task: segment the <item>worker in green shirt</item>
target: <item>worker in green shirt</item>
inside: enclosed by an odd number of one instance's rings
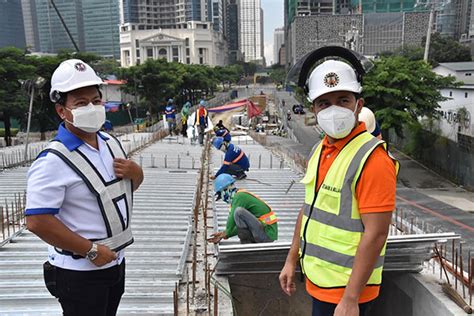
[[[242,190],[238,190],[234,185],[235,180],[230,174],[221,174],[215,179],[214,188],[217,196],[217,200],[221,198],[225,203],[230,204],[230,212],[228,217],[225,231],[217,232],[211,235],[209,242],[218,243],[222,240],[238,235],[239,239],[242,244],[251,243],[259,243],[272,242],[278,238],[278,230],[277,217],[268,204],[258,197],[248,191]]]

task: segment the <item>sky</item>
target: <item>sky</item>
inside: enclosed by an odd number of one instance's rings
[[[261,6],[264,12],[264,54],[266,61],[267,65],[271,65],[275,63],[273,53],[274,29],[284,26],[284,12],[283,14],[284,7],[283,0],[261,0]]]

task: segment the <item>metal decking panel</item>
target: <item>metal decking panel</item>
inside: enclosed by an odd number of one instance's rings
[[[119,308],[119,314],[173,314],[173,292],[175,283],[179,281],[183,272],[191,231],[191,217],[202,148],[198,146],[190,146],[187,141],[178,143],[174,139],[158,142],[137,153],[133,159],[140,163],[140,157],[164,154],[173,159],[179,154],[195,159],[196,169],[186,168],[178,169],[154,168],[143,159],[141,161],[146,178],[134,195],[134,206],[132,225],[135,241],[126,251],[127,266],[126,271],[126,289]],[[0,315],[61,315],[60,305],[45,289],[42,273],[42,264],[47,258],[47,245],[36,236],[26,230],[11,242],[0,248]],[[22,192],[26,189],[26,166],[0,172],[0,196],[13,197],[13,193]],[[135,138],[130,134],[124,146],[128,151],[144,144],[151,136],[138,134]]]
[[[286,167],[286,164],[263,147],[248,139],[248,137],[237,141],[246,154],[251,157],[251,163],[247,178],[236,182],[236,187],[247,190],[258,195],[272,207],[278,218],[278,241],[271,243],[241,245],[237,236],[221,242],[217,248],[219,259],[217,274],[280,272],[289,250],[295,227],[297,216],[304,200],[305,192],[304,186],[298,182],[303,176]],[[389,237],[385,258],[384,270],[389,271],[420,271],[423,262],[430,259],[433,255],[432,247],[434,242],[446,239],[458,239],[459,235],[448,233],[447,235],[441,234],[434,235],[429,234],[406,236],[398,235]],[[214,203],[215,212],[214,221],[216,229],[220,231],[224,230],[229,212],[229,206],[220,200]],[[221,153],[214,150],[212,164],[215,171],[220,167],[222,159]]]

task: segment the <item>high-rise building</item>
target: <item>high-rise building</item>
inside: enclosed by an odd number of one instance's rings
[[[120,54],[119,41],[119,15],[118,2],[115,0],[103,0],[99,1],[93,0],[82,0],[83,25],[86,50],[100,55],[106,57],[119,58]]]
[[[262,30],[263,26],[262,13],[260,0],[241,0],[239,10],[239,23],[240,35],[239,39],[240,49],[246,62],[254,61],[263,64],[264,60],[263,53],[263,34]]]
[[[26,45],[24,27],[23,21],[22,12],[21,2],[17,0],[2,0],[0,3],[0,47],[13,46],[24,49]]]
[[[225,9],[226,13],[225,24],[225,35],[227,42],[229,57],[229,63],[233,64],[241,59],[241,54],[239,48],[239,17],[238,0],[226,0],[227,2]]]
[[[31,22],[25,32],[29,38],[28,34],[35,34],[39,39],[39,46],[36,51],[51,53],[55,53],[62,49],[66,49],[75,50],[74,41],[80,51],[88,51],[106,57],[119,58],[120,54],[119,43],[119,5],[117,1],[113,0],[78,0],[74,1],[64,0],[55,0],[54,2],[70,33],[72,38],[68,35],[59,17],[50,0],[22,0],[30,3],[30,9],[35,4],[35,12],[31,14]],[[35,26],[34,19],[36,19],[36,28]]]
[[[130,0],[120,0],[120,24],[133,24],[137,30],[166,29],[187,28],[187,22],[193,21],[212,22],[214,18],[221,20],[217,25],[222,33],[222,0]]]
[[[273,57],[273,64],[280,64],[280,48],[283,46],[284,42],[284,29],[282,28],[278,28],[274,30],[274,37],[273,48],[274,52]]]
[[[75,46],[73,40],[77,46],[80,51],[86,50],[85,43],[82,10],[82,1],[56,0],[54,2],[64,21],[71,35],[72,40],[68,35],[56,11],[49,0],[36,0],[36,12],[40,45],[40,52],[55,53],[62,49],[68,49],[75,50]]]
[[[222,33],[224,30],[224,17],[223,13],[224,11],[223,4],[223,0],[209,0],[208,11],[208,21],[212,22],[213,28],[216,32],[218,32]]]
[[[22,0],[21,2],[23,17],[25,35],[26,45],[30,51],[35,52],[39,51],[40,49],[39,36],[37,26],[36,4],[35,0]]]

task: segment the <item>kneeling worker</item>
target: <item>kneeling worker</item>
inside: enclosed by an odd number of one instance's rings
[[[213,141],[213,146],[217,149],[223,151],[225,154],[223,164],[216,174],[215,176],[211,176],[211,179],[215,179],[222,174],[227,174],[235,176],[239,180],[246,178],[245,171],[248,171],[250,166],[249,161],[247,157],[243,151],[238,147],[230,143],[225,142],[222,137],[216,137]]]
[[[251,243],[262,243],[275,241],[278,237],[278,232],[277,217],[268,204],[253,194],[244,190],[239,190],[234,186],[235,180],[233,177],[227,174],[221,174],[216,179],[214,183],[214,189],[218,199],[222,198],[224,202],[230,204],[231,209],[228,217],[225,231],[214,233],[208,241],[219,244],[220,240],[229,238],[238,235],[242,244]]]

